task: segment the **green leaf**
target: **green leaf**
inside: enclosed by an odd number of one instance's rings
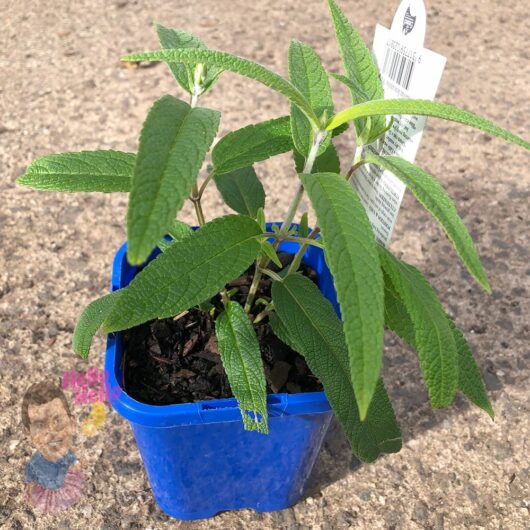
[[[219,350],[223,366],[227,374],[231,389],[238,402],[242,417],[245,430],[256,430],[263,433],[268,433],[268,426],[266,394],[266,382],[260,349],[254,328],[243,308],[236,302],[230,301],[215,323],[215,328]]]
[[[289,49],[289,74],[291,82],[307,99],[318,118],[325,114],[330,117],[333,113],[333,101],[328,78],[317,53],[308,45],[296,40],[292,40]],[[291,105],[291,128],[294,145],[297,151],[304,157],[308,157],[313,141],[314,127],[304,114],[296,105]],[[319,153],[323,153],[329,144],[329,135],[319,148]]]
[[[290,102],[298,107],[317,128],[319,125],[319,121],[310,104],[300,91],[289,82],[276,73],[257,63],[226,52],[210,50],[194,49],[179,49],[175,50],[162,50],[128,55],[122,58],[123,61],[163,61],[169,63],[176,63],[195,64],[200,63],[210,66],[216,66],[225,70],[233,72],[255,80],[265,85],[286,97]]]
[[[168,234],[173,238],[171,240],[167,240],[164,238],[159,241],[157,246],[164,252],[172,245],[176,242],[186,238],[190,236],[193,232],[192,228],[187,224],[176,219],[175,219],[168,230]]]
[[[411,346],[415,348],[415,329],[407,309],[402,301],[394,290],[390,279],[385,274],[385,325],[390,329],[404,341]]]
[[[487,292],[491,292],[487,277],[471,238],[451,199],[436,179],[422,169],[407,161],[395,156],[380,156],[368,152],[365,158],[369,163],[375,164],[395,174],[412,192],[416,198],[433,216],[440,224],[453,244],[458,254],[472,275]]]
[[[69,192],[126,192],[130,190],[135,160],[135,154],[109,150],[107,151],[85,151],[48,155],[37,158],[28,167],[25,174],[16,179],[18,184],[39,190]]]
[[[402,301],[409,315],[415,330],[414,343],[419,355],[420,363],[431,403],[436,408],[446,407],[452,403],[458,384],[458,364],[457,351],[454,338],[443,309],[434,290],[419,271],[415,268],[399,260],[383,247],[379,247],[381,265],[392,285],[394,290]]]
[[[261,228],[262,232],[266,232],[266,222],[264,210],[263,208],[259,208],[256,215],[256,219]]]
[[[328,147],[325,152],[321,154],[316,158],[312,169],[312,173],[323,173],[327,172],[334,173],[340,173],[340,161],[336,149],[332,143],[330,142]],[[300,173],[303,171],[305,160],[303,156],[296,151],[293,151],[295,162],[296,171]]]
[[[333,277],[341,312],[350,359],[350,369],[353,386],[358,402],[361,419],[364,419],[379,377],[382,356],[384,327],[384,286],[373,232],[365,210],[356,193],[344,178],[337,174],[329,173],[319,173],[300,176],[316,213],[318,224],[325,240],[325,258]]]
[[[104,321],[111,312],[122,293],[122,290],[118,290],[93,301],[85,308],[78,321],[75,328],[73,338],[73,350],[85,359],[88,357],[93,337]]]
[[[254,218],[256,217],[259,208],[264,208],[265,204],[265,191],[252,166],[219,175],[215,175],[214,179],[217,187],[225,203],[236,212]]]
[[[388,115],[422,115],[440,118],[471,126],[530,150],[530,143],[506,130],[485,119],[451,105],[425,100],[399,99],[377,100],[359,104],[338,113],[327,123],[326,130],[331,130],[349,121],[371,116]]]
[[[290,274],[281,282],[274,282],[272,289],[273,302],[276,312],[271,315],[270,320],[274,333],[284,342],[304,356],[311,370],[321,381],[330,403],[342,426],[355,454],[364,462],[372,462],[381,452],[390,453],[399,451],[401,447],[401,437],[399,427],[381,379],[377,382],[374,394],[364,422],[360,421],[356,400],[350,377],[348,352],[341,323],[331,304],[320,292],[313,282],[299,274]]]
[[[467,397],[480,408],[487,412],[494,419],[494,413],[481,377],[480,371],[474,359],[468,344],[461,332],[447,314],[445,315],[452,331],[458,356],[458,389]],[[408,344],[416,350],[415,339],[415,329],[406,307],[395,291],[389,279],[385,277],[385,322],[388,327]]]
[[[161,47],[165,49],[183,49],[187,48],[208,49],[198,37],[184,31],[165,27],[159,24],[154,24],[156,29]],[[168,63],[168,65],[175,78],[182,88],[191,94],[194,89],[194,80],[195,68],[199,65],[189,64]],[[210,88],[223,70],[215,67],[206,68],[202,81],[203,92]]]
[[[212,151],[212,159],[216,174],[221,174],[253,165],[254,163],[282,153],[290,151],[293,147],[290,127],[289,116],[282,117],[247,126],[227,134],[215,145]]]
[[[174,240],[179,241],[188,237],[193,234],[193,230],[188,224],[178,220],[174,219],[170,225],[168,229],[168,233]]]
[[[494,412],[488,397],[481,375],[480,371],[474,359],[470,348],[464,336],[451,319],[447,316],[454,338],[458,354],[458,364],[459,368],[458,385],[459,390],[471,401],[480,408],[487,412],[492,419],[494,419]]]
[[[300,220],[298,233],[300,237],[308,237],[309,233],[308,222],[308,213],[306,212],[305,211],[302,215]]]
[[[356,102],[361,102],[368,101],[371,99],[359,83],[355,80],[353,80],[346,76],[331,72],[328,75],[332,77],[336,80],[343,84],[353,92],[352,99]]]
[[[164,96],[155,103],[149,112],[141,133],[139,150],[136,161],[128,211],[128,236],[129,244],[127,254],[130,264],[142,264],[165,233],[191,191],[206,154],[217,132],[220,114],[216,111],[203,108],[192,108],[186,103],[171,96]]]
[[[262,250],[265,255],[277,265],[280,269],[284,267],[283,266],[273,246],[269,241],[265,240],[263,241],[262,242]]]
[[[379,77],[379,72],[374,60],[372,54],[361,37],[338,6],[334,0],[328,0],[329,7],[336,36],[338,42],[343,63],[346,73],[347,85],[350,90],[353,104],[361,103],[369,100],[384,99],[384,90]],[[370,127],[372,132],[371,136],[377,136],[386,126],[384,117],[371,121]],[[360,136],[366,124],[364,119],[355,123],[358,137]]]
[[[106,332],[127,329],[152,319],[173,316],[212,297],[230,281],[237,277],[252,264],[260,251],[261,247],[258,237],[261,233],[259,225],[253,220],[245,216],[229,215],[211,221],[185,239],[177,242],[143,269],[123,291],[122,295],[110,315],[105,321],[103,327]]]
[[[155,24],[155,28],[158,36],[161,47],[165,49],[203,48],[205,48],[204,43],[197,37],[187,32],[165,27],[159,24]],[[193,73],[196,65],[192,65],[175,63],[168,64],[168,65],[174,77],[184,90],[191,94],[193,91]]]

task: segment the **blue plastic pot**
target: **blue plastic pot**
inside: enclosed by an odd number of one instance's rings
[[[332,416],[330,406],[324,392],[289,394],[272,394],[268,396],[269,435],[245,431],[235,398],[222,399],[183,404],[153,406],[136,401],[123,390],[123,347],[120,333],[108,335],[105,365],[108,382],[108,396],[113,408],[131,424],[156,501],[161,509],[170,516],[185,520],[208,518],[222,511],[249,508],[262,512],[285,509],[297,503],[303,495],[305,485],[315,463]],[[325,263],[322,250],[310,246],[303,260],[317,272],[320,290],[336,305],[335,293],[331,275]],[[112,277],[112,290],[127,286],[139,269],[128,265],[125,243],[118,251],[114,259]],[[285,242],[279,249],[293,254],[298,248],[297,243]]]

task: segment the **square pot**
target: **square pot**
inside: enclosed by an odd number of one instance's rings
[[[269,435],[245,430],[235,398],[210,400],[191,403],[158,406],[141,403],[129,396],[123,389],[123,346],[121,333],[108,334],[105,364],[109,401],[115,410],[131,424],[156,502],[165,513],[176,518],[186,520],[208,518],[222,511],[249,508],[262,512],[285,509],[297,503],[303,496],[305,485],[314,465],[332,417],[332,412],[324,392],[268,394]],[[316,271],[320,290],[337,306],[332,277],[325,263],[322,249],[310,247],[302,260]],[[126,258],[126,243],[116,253],[113,265],[111,290],[128,286],[139,268],[130,266]],[[299,248],[298,243],[284,242],[278,250],[293,253]],[[154,252],[150,259],[154,259],[159,252]]]

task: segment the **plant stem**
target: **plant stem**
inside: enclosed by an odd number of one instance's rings
[[[280,276],[273,271],[269,269],[265,268],[261,268],[260,271],[263,275],[264,274],[277,281],[281,281],[282,280],[281,276]]]
[[[305,243],[300,247],[295,256],[289,268],[288,273],[289,274],[293,273],[297,271],[299,267],[303,257],[307,249],[309,244],[315,245],[314,239],[320,231],[320,227],[315,227],[309,235],[307,239],[313,241],[312,243]],[[317,245],[321,248],[324,247],[321,245]]]
[[[202,197],[206,188],[210,181],[214,178],[215,174],[215,170],[212,170],[208,175],[202,184],[198,192],[198,196],[200,200]]]
[[[356,148],[352,162],[352,163],[351,167],[346,176],[346,180],[349,182],[354,173],[359,167],[365,163],[365,161],[361,159],[362,155],[363,145],[357,145]]]
[[[302,198],[304,191],[303,185],[300,182],[296,193],[290,205],[279,233],[286,233],[290,227]],[[310,151],[304,165],[303,172],[305,174],[311,173],[320,145],[324,141],[326,133],[322,131],[318,131],[315,135]]]
[[[245,303],[244,310],[248,315],[254,301],[262,274],[261,270],[267,266],[269,262],[268,258],[265,256],[256,261],[254,277]],[[303,186],[301,182],[292,200],[287,213],[280,230],[280,235],[285,237],[295,216],[304,192]],[[325,131],[318,130],[314,136],[312,145],[309,153],[304,165],[303,173],[311,173],[319,148],[328,133]],[[274,245],[275,249],[279,246],[280,239],[277,239]]]
[[[190,198],[194,206],[199,225],[199,226],[203,226],[205,223],[205,219],[202,207],[198,189],[197,184],[194,184]]]
[[[322,247],[322,245],[313,239],[311,239],[311,235],[312,235],[314,231],[308,237],[292,236],[288,235],[282,236],[280,234],[265,232],[267,233],[263,234],[269,237],[274,238],[279,242],[286,241],[290,241],[303,243],[307,245],[311,245],[319,247]],[[317,227],[317,230],[317,234],[319,230]]]
[[[205,224],[205,220],[204,213],[202,208],[201,201],[202,193],[199,191],[197,183],[195,182],[192,188],[192,192],[190,196],[190,199],[193,203],[199,226],[203,226]],[[197,71],[196,70],[193,91],[191,98],[190,104],[191,108],[195,108],[197,106],[201,89],[201,87],[198,81]]]

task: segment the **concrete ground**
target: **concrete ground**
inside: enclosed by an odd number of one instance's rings
[[[384,376],[404,432],[404,450],[366,466],[354,461],[337,430],[329,439],[314,472],[306,499],[290,510],[262,515],[248,510],[222,514],[209,521],[182,524],[165,516],[154,504],[129,426],[112,412],[96,436],[78,436],[74,450],[84,465],[88,494],[77,506],[57,515],[38,516],[24,501],[23,468],[33,451],[19,421],[21,400],[27,385],[47,377],[58,382],[64,370],[101,366],[105,340],[97,338],[88,364],[75,357],[71,349],[72,330],[83,305],[106,291],[113,254],[123,240],[127,197],[122,194],[104,195],[40,193],[18,188],[14,182],[33,158],[46,153],[101,148],[135,150],[141,123],[151,103],[166,92],[183,96],[164,65],[134,69],[123,68],[117,60],[122,53],[157,48],[153,20],[200,35],[210,47],[224,49],[252,58],[285,74],[289,38],[304,40],[317,48],[329,70],[340,71],[340,62],[323,1],[303,0],[245,2],[241,0],[164,1],[104,0],[55,1],[1,0],[0,45],[0,378],[0,527],[5,528],[69,529],[166,528],[203,529],[365,529],[522,529],[530,527],[529,392],[530,361],[528,311],[530,260],[528,244],[529,153],[464,127],[431,120],[416,161],[441,179],[453,197],[478,246],[494,290],[488,297],[470,280],[441,231],[408,194],[404,201],[392,248],[426,272],[469,339],[486,380],[497,413],[495,422],[459,398],[451,409],[433,412],[428,406],[415,355],[400,342],[388,336]],[[449,58],[438,99],[475,111],[528,138],[530,64],[527,4],[519,0],[429,1],[427,46]],[[265,87],[232,74],[226,74],[202,104],[223,111],[221,133],[289,112],[286,102]],[[282,218],[296,179],[289,154],[257,166],[268,194],[269,218]],[[366,39],[371,41],[376,21],[389,26],[397,1],[340,2]],[[213,189],[207,193],[206,214],[211,217],[224,211]],[[351,149],[351,135],[341,138],[340,148],[346,162]],[[343,108],[348,104],[346,92],[337,86],[336,107]],[[89,413],[88,406],[73,406],[78,421]],[[189,206],[181,219],[194,221]]]

